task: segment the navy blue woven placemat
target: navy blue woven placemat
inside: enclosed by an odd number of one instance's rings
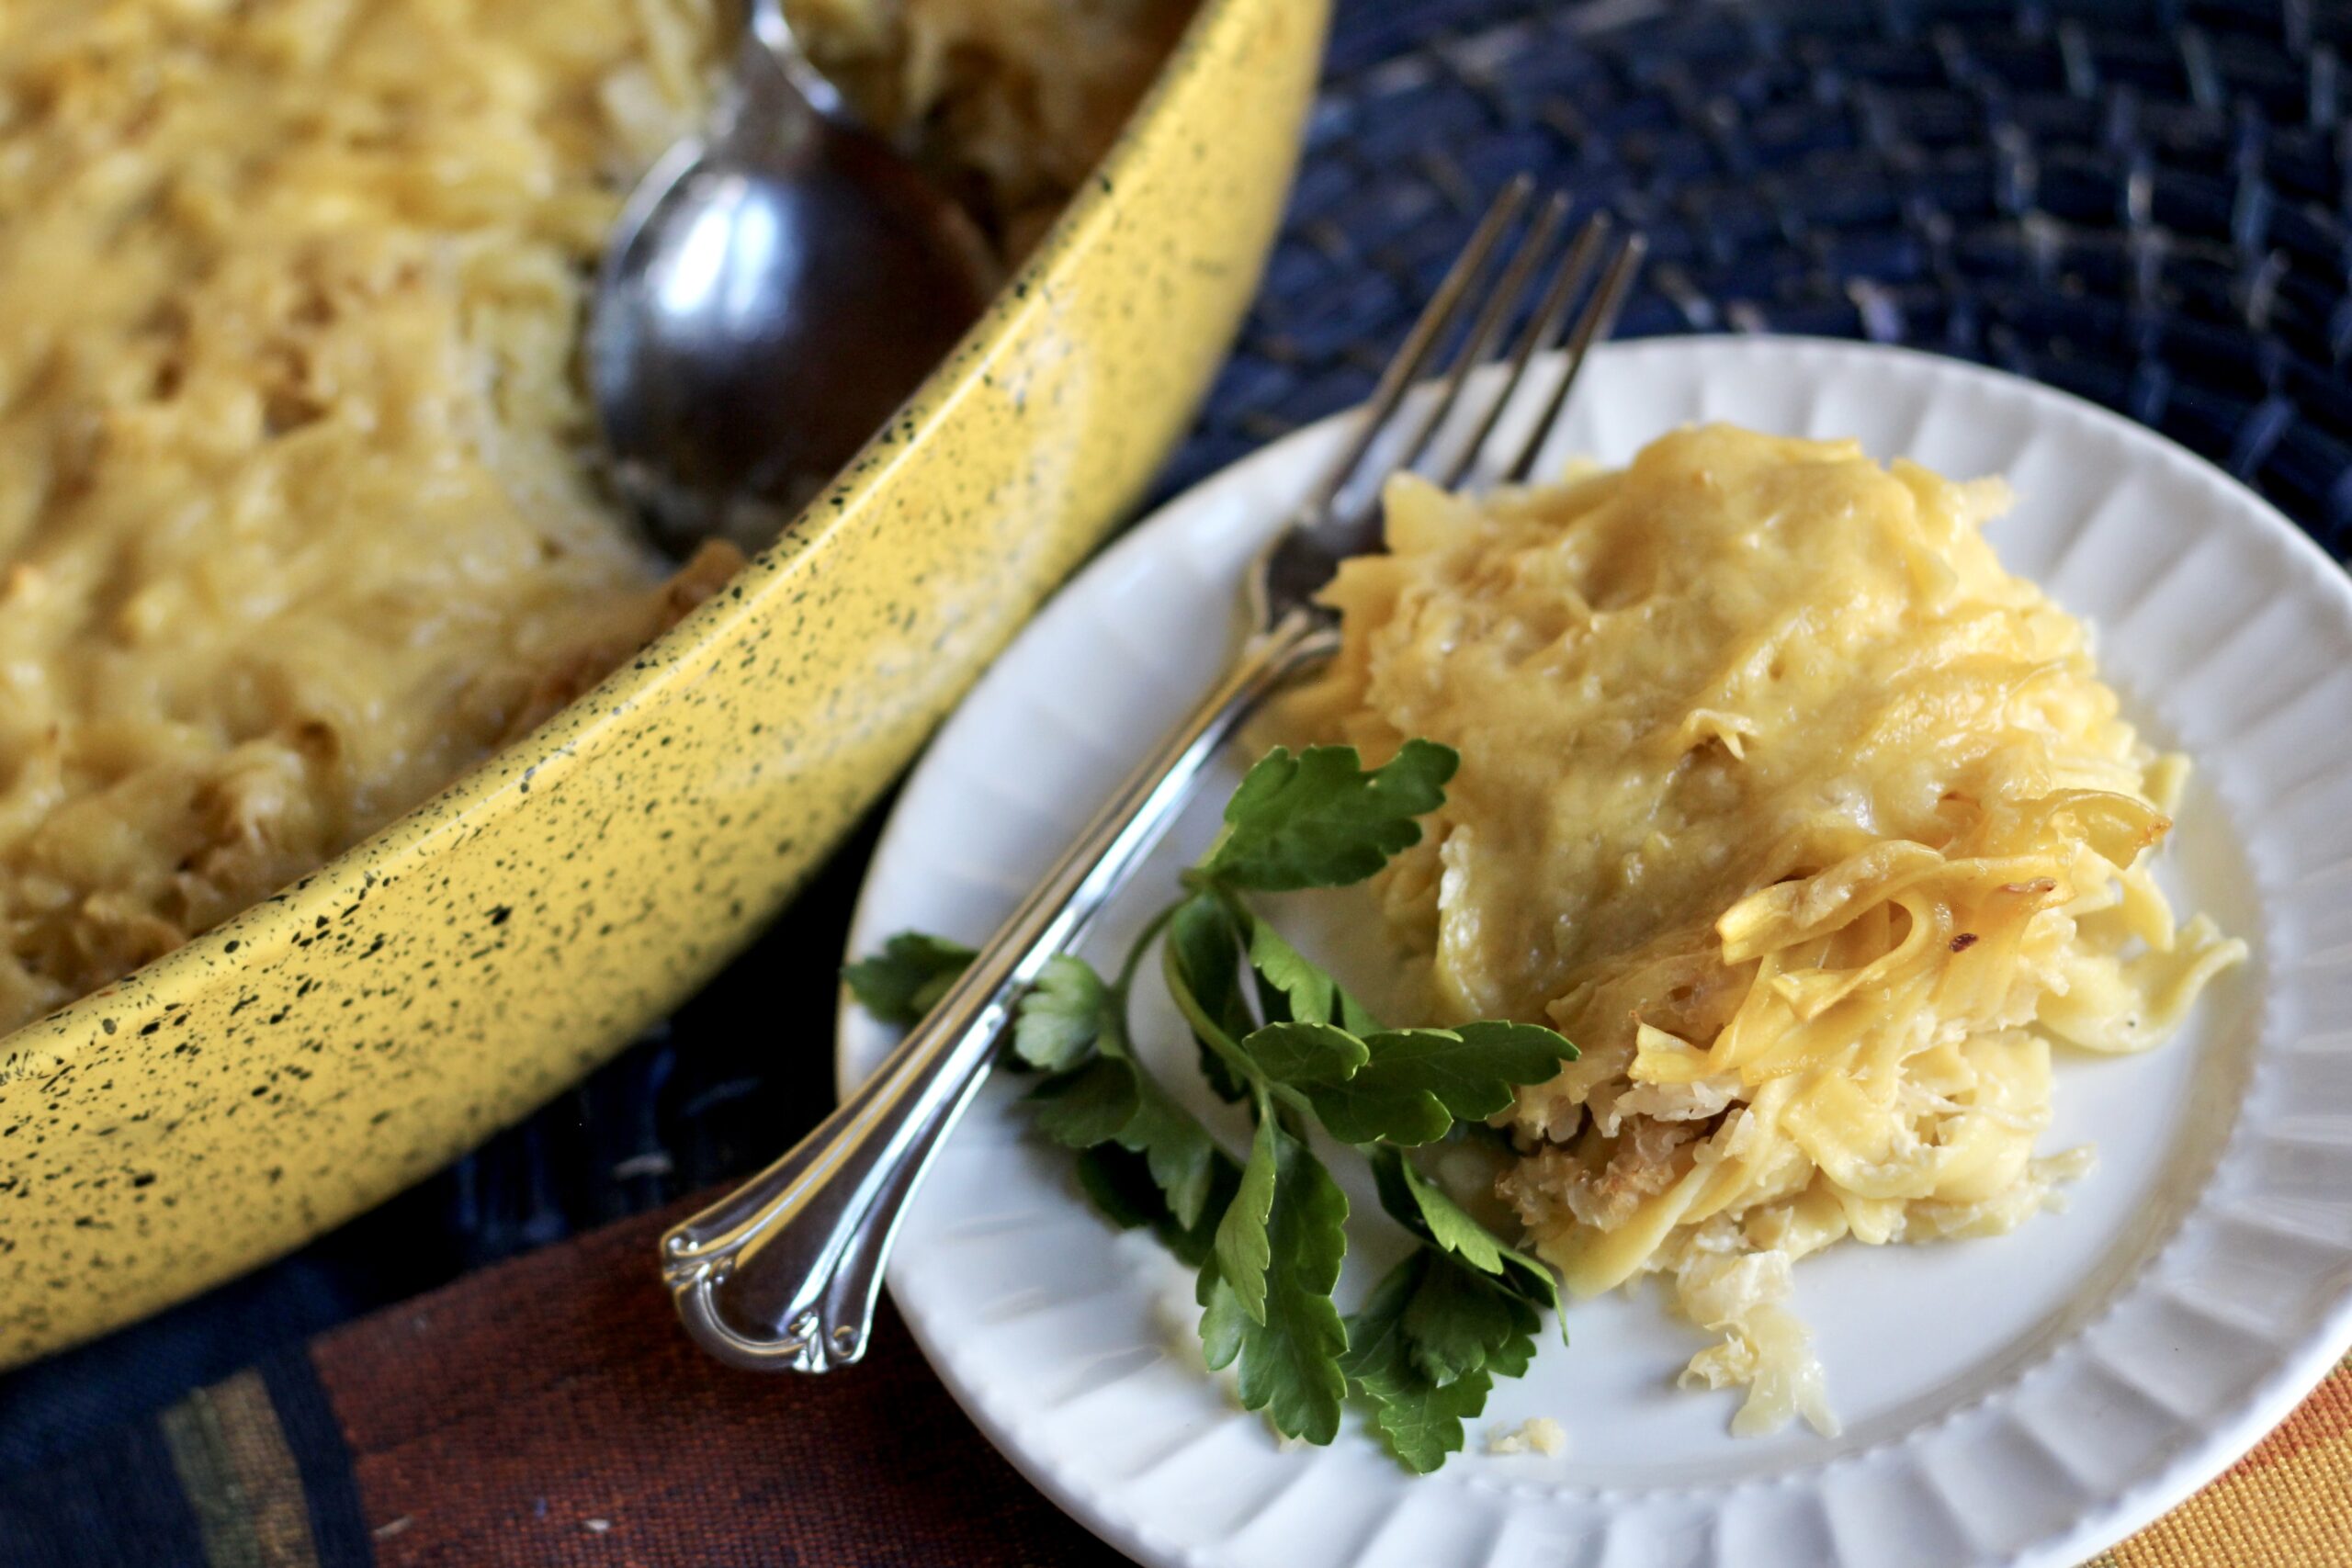
[[[2254,485],[2342,559],[2352,544],[2352,6],[2340,0],[2103,5],[1811,1],[1737,7],[1503,0],[1343,0],[1297,194],[1261,299],[1162,492],[1170,493],[1291,428],[1355,402],[1487,197],[1522,168],[1643,226],[1655,248],[1622,333],[1770,330],[1901,342],[2002,367],[2075,391],[2162,430]],[[787,1145],[828,1108],[835,964],[871,838],[869,826],[747,956],[666,1025],[579,1088],[439,1177],[279,1264],[107,1340],[0,1380],[0,1472],[23,1465],[347,1316],[755,1166]]]

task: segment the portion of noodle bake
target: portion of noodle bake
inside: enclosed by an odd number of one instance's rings
[[[18,0],[0,10],[0,1033],[151,960],[351,845],[564,704],[714,589],[740,562],[718,548],[674,572],[645,550],[602,486],[575,351],[585,290],[609,224],[641,170],[703,116],[731,51],[737,17],[716,0]],[[860,101],[967,194],[1003,247],[1023,245],[1106,144],[1185,6],[1167,0],[807,0],[810,47],[848,63]]]
[[[1664,1273],[1681,1313],[1717,1339],[1690,1360],[1685,1384],[1747,1389],[1734,1431],[1767,1432],[1797,1415],[1834,1430],[1805,1328],[1784,1306],[1792,1262],[1844,1237],[1871,1245],[1995,1235],[2021,1224],[2088,1164],[2088,1150],[2038,1156],[2033,1142],[2049,1122],[2052,1049],[2131,1053],[2164,1040],[2207,982],[2246,953],[2201,917],[2178,926],[2147,864],[2178,800],[2186,761],[2154,754],[2120,718],[2079,623],[2000,565],[1979,530],[2008,502],[1999,479],[1953,483],[1903,461],[1882,469],[1850,443],[1786,440],[1716,426],[1668,434],[1623,469],[1474,501],[1399,479],[1386,500],[1390,554],[1350,561],[1327,594],[1344,615],[1344,651],[1293,712],[1307,730],[1384,755],[1411,735],[1456,747],[1462,767],[1423,843],[1393,863],[1381,888],[1389,916],[1425,960],[1431,1021],[1508,1016],[1552,1023],[1583,1049],[1553,1082],[1521,1091],[1507,1121],[1521,1156],[1499,1189],[1577,1295]]]

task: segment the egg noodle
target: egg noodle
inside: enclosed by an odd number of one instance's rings
[[[1670,1276],[1679,1312],[1720,1338],[1690,1359],[1684,1384],[1747,1389],[1734,1431],[1765,1433],[1796,1415],[1835,1431],[1806,1330],[1783,1304],[1792,1261],[1846,1236],[1869,1245],[1997,1235],[2023,1222],[2090,1162],[2088,1150],[2036,1156],[2051,1111],[2052,1046],[2102,1054],[2146,1050],[2175,1030],[2202,987],[2246,953],[2201,916],[2179,927],[2147,863],[2178,802],[2187,763],[2143,745],[2097,672],[2084,626],[2001,565],[1979,530],[2008,502],[2000,479],[1953,483],[1905,461],[1882,469],[1850,443],[1791,441],[1716,426],[1669,434],[1619,470],[1474,501],[1399,479],[1387,495],[1389,554],[1350,561],[1327,593],[1344,616],[1344,651],[1293,710],[1295,723],[1379,757],[1411,735],[1456,747],[1464,764],[1424,842],[1391,866],[1381,893],[1394,923],[1424,959],[1434,1021],[1507,1016],[1552,1022],[1584,1054],[1507,1115],[1521,1157],[1498,1187],[1574,1293],[1587,1296],[1655,1272]]]

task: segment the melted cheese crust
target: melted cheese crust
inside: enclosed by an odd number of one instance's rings
[[[545,6],[482,0],[18,0],[0,16],[0,1032],[125,972],[309,869],[437,788],[596,677],[725,570],[708,562],[674,594],[590,481],[591,418],[572,367],[584,280],[628,179],[699,110],[717,32],[706,0]]]
[[[1999,1233],[2031,1214],[2087,1155],[2035,1157],[2033,1137],[2048,1122],[2052,1046],[2131,1052],[2161,1041],[2210,977],[2245,954],[2201,918],[2178,930],[2145,862],[2167,829],[2185,765],[2142,744],[2097,673],[2084,626],[1999,563],[1979,530],[2007,503],[2000,480],[1954,484],[1907,462],[1880,468],[1850,444],[1779,439],[1719,426],[1669,434],[1618,471],[1475,502],[1400,479],[1387,496],[1390,555],[1351,561],[1328,593],[1346,618],[1343,653],[1294,712],[1306,728],[1383,754],[1413,735],[1457,747],[1464,765],[1424,843],[1392,865],[1382,888],[1391,917],[1426,957],[1430,1011],[1440,1021],[1494,1015],[1551,1021],[1583,1049],[1554,1082],[1522,1091],[1510,1119],[1525,1157],[1502,1184],[1541,1249],[1580,1295],[1667,1270],[1685,1315],[1724,1337],[1694,1359],[1686,1382],[1750,1390],[1734,1430],[1769,1431],[1797,1413],[1833,1427],[1803,1326],[1781,1306],[1791,1260],[1847,1235],[1867,1243]]]

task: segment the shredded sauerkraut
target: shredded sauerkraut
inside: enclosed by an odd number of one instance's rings
[[[2045,1206],[2089,1154],[2033,1155],[2050,1111],[2052,1048],[2141,1051],[2174,1031],[2202,987],[2246,953],[2200,917],[2177,929],[2147,864],[2177,804],[2185,762],[2154,755],[2120,717],[2079,624],[1998,563],[1979,529],[2007,500],[1999,480],[1956,485],[1905,462],[1881,469],[1849,443],[1802,443],[1713,426],[1665,436],[1622,471],[1473,501],[1399,479],[1388,494],[1389,555],[1350,561],[1327,594],[1346,622],[1340,660],[1292,711],[1301,727],[1383,754],[1411,735],[1455,746],[1464,761],[1430,835],[1387,874],[1389,913],[1424,953],[1435,1019],[1505,1016],[1551,1021],[1583,1049],[1554,1082],[1521,1091],[1510,1120],[1523,1156],[1499,1188],[1574,1292],[1588,1295],[1655,1272],[1671,1277],[1680,1314],[1720,1338],[1690,1360],[1685,1386],[1746,1389],[1735,1431],[1769,1432],[1795,1416],[1834,1430],[1808,1334],[1786,1306],[1791,1263],[1842,1237],[1870,1245],[2000,1234]]]

